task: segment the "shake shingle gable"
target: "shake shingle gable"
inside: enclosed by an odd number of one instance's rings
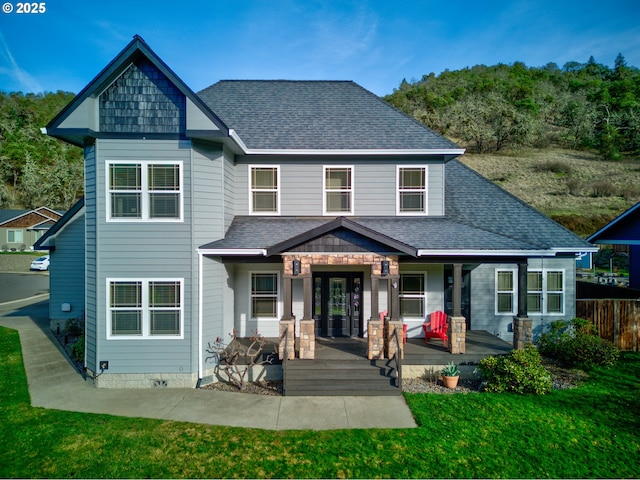
[[[459,146],[430,130],[412,118],[399,111],[352,81],[229,80],[219,82],[199,92],[198,96],[215,112],[229,128],[235,130],[249,149],[330,150],[448,150],[462,152]]]

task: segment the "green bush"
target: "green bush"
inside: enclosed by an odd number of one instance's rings
[[[532,393],[541,395],[550,392],[552,387],[551,376],[541,363],[541,358],[537,349],[531,345],[527,345],[521,350],[515,350],[507,355],[496,357],[488,357],[480,361],[480,371],[482,376],[487,382],[486,391],[493,392],[512,392],[521,394]]]
[[[538,349],[542,355],[556,360],[568,367],[590,370],[597,366],[611,367],[616,364],[619,357],[619,349],[610,342],[598,336],[594,326],[587,320],[580,318],[574,318],[570,325],[563,321],[552,322],[550,331],[540,336],[537,342]]]
[[[78,340],[71,346],[70,351],[71,355],[76,362],[80,363],[84,363],[84,355],[85,345],[84,334],[78,338]]]

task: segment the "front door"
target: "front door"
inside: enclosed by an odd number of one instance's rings
[[[362,295],[363,277],[362,273],[337,273],[323,272],[314,274],[313,280],[314,286],[314,316],[316,323],[316,335],[332,337],[347,336],[362,336]]]

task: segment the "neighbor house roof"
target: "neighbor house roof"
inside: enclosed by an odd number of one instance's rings
[[[586,239],[592,243],[607,244],[640,245],[640,202],[633,206],[596,232]]]
[[[215,112],[229,128],[236,132],[249,150],[414,150],[424,151],[429,150],[460,154],[465,151],[452,142],[432,131],[411,117],[401,112],[352,81],[297,81],[275,80],[230,80],[219,82],[199,92],[198,96]]]
[[[50,239],[63,229],[75,216],[78,212],[82,211],[84,204],[84,197],[82,197],[67,211],[64,214],[57,222],[33,244],[34,249],[55,249],[49,245]]]
[[[201,246],[201,251],[213,254],[236,254],[273,255],[293,246],[291,241],[299,239],[300,243],[338,228],[354,231],[393,249],[413,256],[434,255],[550,255],[596,250],[593,246],[455,160],[446,165],[446,194],[445,217],[340,217],[336,219],[329,217],[297,218],[293,217],[267,217],[239,216],[235,218],[224,239]]]
[[[40,227],[47,222],[55,222],[64,212],[54,210],[47,207],[40,207],[32,210],[24,209],[18,209],[0,210],[0,228],[4,225],[22,218],[33,214],[33,219],[29,227],[37,226]]]

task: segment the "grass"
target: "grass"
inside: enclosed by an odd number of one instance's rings
[[[638,160],[614,161],[604,161],[593,153],[555,148],[545,148],[495,154],[464,154],[459,160],[522,200],[580,235],[590,235],[640,200],[640,164]]]
[[[0,327],[0,478],[136,478],[145,477],[200,478],[204,477],[299,478],[444,478],[477,477],[492,478],[614,478],[637,477],[640,470],[640,410],[637,395],[640,384],[640,354],[624,354],[617,369],[595,371],[587,384],[577,389],[556,392],[542,397],[505,394],[407,394],[406,398],[420,426],[415,429],[388,430],[294,431],[279,432],[59,411],[31,407],[17,332]]]

